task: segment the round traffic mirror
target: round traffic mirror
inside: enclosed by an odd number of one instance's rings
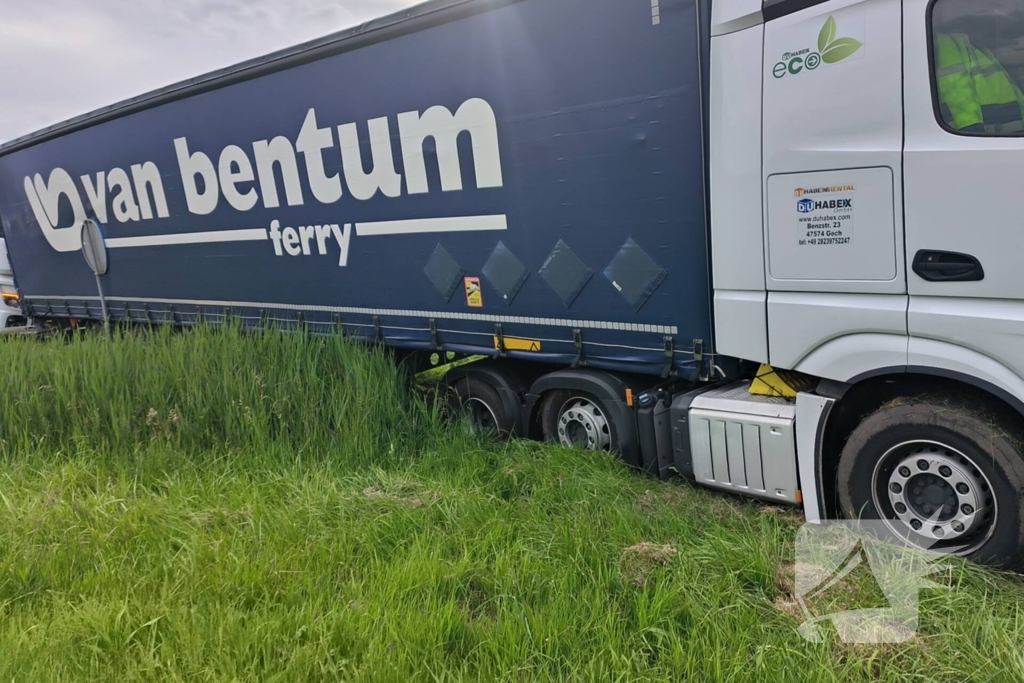
[[[101,228],[97,222],[92,219],[87,219],[82,223],[81,238],[83,254],[88,265],[97,276],[104,275],[108,268],[108,261],[105,240]]]

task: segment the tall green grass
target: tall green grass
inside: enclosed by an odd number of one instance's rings
[[[407,379],[381,352],[330,339],[203,329],[183,334],[163,332],[40,342],[21,339],[0,342],[0,440],[0,681],[49,681],[572,680],[605,681],[1015,681],[1024,679],[1024,592],[1020,579],[956,562],[936,579],[947,588],[923,591],[920,633],[901,645],[844,645],[834,638],[818,645],[801,640],[792,599],[792,544],[799,522],[798,513],[639,476],[609,457],[525,442],[488,444],[442,422],[430,397],[409,392]],[[872,598],[868,577],[850,577],[821,610],[855,607]]]
[[[80,335],[67,344],[58,339],[44,344],[13,340],[3,343],[3,409],[0,415],[0,453],[8,455],[39,447],[73,453],[83,448],[121,452],[158,442],[182,450],[230,449],[260,451],[270,444],[294,449],[313,448],[350,462],[367,462],[392,449],[409,447],[438,422],[428,402],[408,392],[405,379],[379,348],[358,347],[339,338],[280,333],[252,334],[236,328],[201,327],[183,334],[168,328],[129,333],[120,330],[110,341],[99,335]]]

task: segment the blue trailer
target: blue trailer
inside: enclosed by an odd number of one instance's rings
[[[406,349],[437,349],[689,379],[707,375],[712,346],[708,253],[702,76],[706,55],[701,6],[693,0],[626,2],[619,0],[437,0],[333,36],[161,90],[54,127],[0,147],[0,213],[28,313],[36,317],[96,318],[100,313],[95,281],[81,254],[80,222],[89,217],[101,224],[110,253],[104,290],[113,320],[219,321],[227,316],[249,325],[304,326],[312,332],[337,332]]]

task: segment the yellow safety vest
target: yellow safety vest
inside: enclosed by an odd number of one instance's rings
[[[1014,84],[999,62],[984,52],[975,49],[967,35],[954,33],[953,37],[970,72],[981,108],[985,132],[994,135],[1004,135],[1024,132],[1024,118]]]
[[[1024,117],[1024,92],[1005,68],[1000,63],[1000,66],[1007,79],[1010,83],[1021,107],[1022,117]],[[981,52],[994,62],[999,63],[994,54],[986,48],[982,48]]]
[[[944,121],[958,130],[984,132],[984,121],[981,105],[970,70],[968,59],[961,51],[953,37],[948,34],[937,34],[935,43],[936,73],[940,104]]]

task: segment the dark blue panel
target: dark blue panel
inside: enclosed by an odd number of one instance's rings
[[[417,347],[431,343],[428,320],[435,319],[442,342],[466,348],[493,348],[494,325],[501,324],[504,335],[545,339],[544,359],[559,363],[576,355],[572,330],[580,329],[586,353],[600,364],[660,372],[667,335],[677,350],[690,349],[694,339],[711,340],[705,224],[705,187],[698,12],[694,0],[660,0],[660,23],[654,24],[647,0],[526,0],[134,113],[0,156],[0,211],[22,292],[35,311],[59,314],[59,302],[94,295],[94,280],[79,253],[55,251],[46,241],[26,197],[24,179],[65,168],[88,206],[80,176],[151,161],[160,169],[170,216],[120,223],[111,211],[104,225],[108,239],[260,228],[392,221],[444,217],[505,215],[508,230],[351,236],[347,266],[340,267],[333,235],[327,255],[276,256],[272,240],[113,248],[105,288],[117,307],[205,305],[209,310],[266,308],[294,318],[300,308],[330,324],[336,314],[354,329],[370,329],[375,315],[389,343]],[[261,200],[246,212],[232,208],[224,197],[208,216],[189,212],[173,141],[186,136],[190,152],[205,152],[215,163],[225,146],[238,145],[254,166],[253,142],[283,136],[295,142],[309,110],[315,108],[318,126],[332,130],[334,146],[323,154],[327,174],[343,172],[336,125],[357,123],[364,168],[371,168],[367,121],[387,116],[396,171],[406,179],[398,115],[441,105],[453,112],[474,97],[487,101],[496,116],[502,185],[478,189],[470,134],[457,138],[463,190],[442,191],[435,141],[423,145],[429,192],[411,195],[404,179],[400,196],[356,200],[346,183],[342,199],[327,205],[315,201],[301,155],[296,155],[304,204],[265,209],[260,182],[238,184],[242,192],[255,187]],[[666,273],[650,286],[637,310],[605,277],[588,278],[567,304],[538,273],[559,240],[564,240],[588,270],[602,274],[631,239]],[[439,242],[467,276],[481,278],[484,306],[471,308],[461,286],[447,302],[424,271]],[[527,269],[507,303],[482,271],[500,241]],[[62,225],[70,223],[71,204],[63,201]],[[675,356],[679,368],[693,365],[685,355]],[[279,175],[276,189],[283,204],[286,193]]]

